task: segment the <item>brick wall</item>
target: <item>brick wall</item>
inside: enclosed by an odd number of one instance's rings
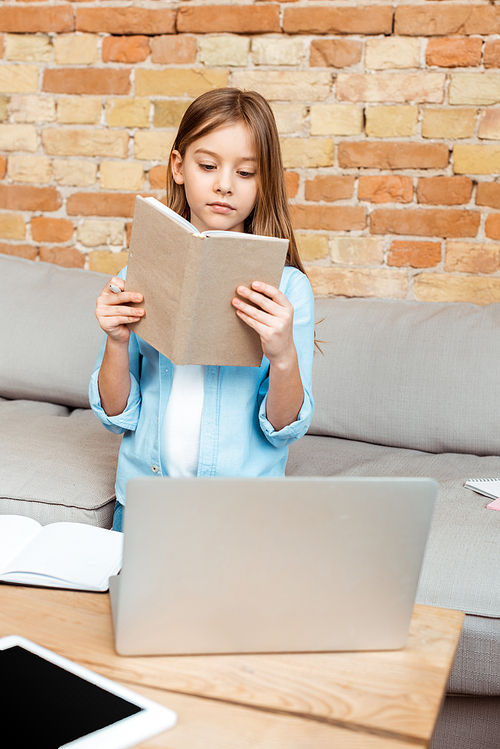
[[[477,302],[500,301],[500,15],[500,6],[481,0],[383,2],[378,0],[294,1],[239,0],[227,3],[99,0],[18,2],[6,0],[0,5],[0,251],[51,262],[115,273],[125,262],[135,194],[163,196],[165,163],[176,127],[188,102],[207,89],[228,85],[259,90],[271,101],[279,125],[294,219],[302,255],[317,294]]]

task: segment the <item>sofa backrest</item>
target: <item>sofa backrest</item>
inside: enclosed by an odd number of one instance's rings
[[[94,313],[96,299],[109,277],[103,274],[79,269],[68,269],[44,262],[36,262],[0,253],[0,286],[2,293],[3,320],[0,325],[0,396],[9,399],[25,399],[45,401],[76,407],[88,407],[88,384],[103,337]]]
[[[481,455],[500,455],[500,303],[481,307],[466,303],[440,303],[330,298],[317,300],[315,316],[317,322],[316,333],[324,353],[315,355],[313,378],[315,411],[309,434],[332,436],[435,453],[454,452]]]

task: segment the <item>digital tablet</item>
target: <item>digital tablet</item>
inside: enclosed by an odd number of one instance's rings
[[[46,749],[123,749],[135,746],[153,736],[174,726],[176,722],[176,713],[118,684],[46,649],[20,636],[12,635],[0,639],[0,670],[2,689],[2,734],[7,736],[11,735],[10,744],[21,747],[42,746]]]

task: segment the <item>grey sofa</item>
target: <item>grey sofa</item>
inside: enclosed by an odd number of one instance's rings
[[[315,355],[313,388],[317,406],[309,433],[291,448],[286,472],[291,475],[430,476],[439,480],[440,489],[417,597],[419,603],[463,610],[467,615],[447,698],[435,735],[433,749],[494,749],[500,745],[500,512],[484,509],[489,500],[462,487],[468,477],[500,477],[500,375],[496,357],[500,344],[500,305],[438,304],[394,301],[319,299],[316,306],[317,333],[324,353]],[[110,527],[114,502],[114,481],[120,438],[103,429],[88,407],[87,384],[103,336],[94,315],[95,301],[108,276],[0,255],[0,272],[6,313],[0,331],[0,513],[26,514],[44,523],[69,520]]]

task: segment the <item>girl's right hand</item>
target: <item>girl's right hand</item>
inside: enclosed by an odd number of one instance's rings
[[[97,300],[95,313],[100,326],[110,339],[120,343],[128,343],[130,331],[127,325],[138,321],[144,314],[144,309],[125,306],[129,302],[139,303],[143,301],[143,296],[137,293],[124,290],[125,282],[117,277],[113,277],[105,286]],[[110,283],[121,290],[118,294],[111,290]]]

